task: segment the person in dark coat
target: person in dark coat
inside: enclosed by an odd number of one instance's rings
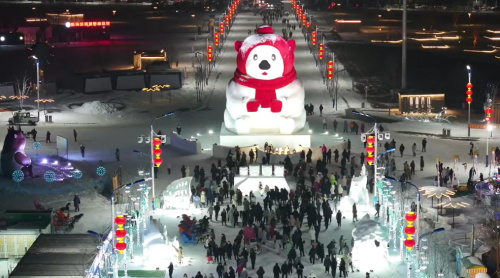
[[[344,277],[347,277],[346,266],[346,264],[343,258],[342,258],[340,262],[339,268],[340,276],[338,277],[342,277],[342,274],[344,274]]]
[[[339,209],[336,215],[336,218],[338,226],[339,227],[341,227],[341,224],[342,214],[340,210]]]
[[[222,278],[223,275],[224,267],[220,261],[216,268],[216,271],[218,275],[218,278]]]
[[[273,268],[273,270],[274,278],[280,278],[281,269],[280,268],[277,262]]]
[[[234,269],[231,265],[229,268],[229,276],[230,278],[234,278],[236,277]]]
[[[337,260],[335,256],[335,254],[332,258],[331,263],[331,267],[332,277],[335,277],[336,275],[337,264]]]
[[[310,262],[310,264],[311,262],[314,266],[316,254],[316,250],[314,246],[312,247],[311,248],[309,252]]]
[[[263,278],[265,273],[265,272],[262,266],[260,266],[256,273],[258,276],[258,278]]]
[[[286,261],[282,264],[281,268],[282,278],[286,278],[284,277],[288,278],[288,274],[289,270],[288,267],[289,267]]]
[[[329,272],[331,264],[330,256],[327,256],[324,261],[325,273],[329,273],[327,274],[331,273]]]
[[[223,209],[221,213],[221,217],[222,225],[227,225],[227,223],[226,218],[227,214],[225,209]]]
[[[79,194],[75,194],[73,201],[75,210],[75,212],[79,212],[80,199],[78,195]]]
[[[352,208],[353,218],[353,222],[358,221],[357,216],[357,208],[355,203],[354,203]]]
[[[172,278],[174,266],[173,268],[173,265],[171,261],[168,267],[169,277],[170,278]]]
[[[296,266],[297,278],[303,278],[303,271],[304,267],[301,263],[300,261],[299,261]]]
[[[250,251],[250,257],[252,268],[253,269],[255,269],[256,254],[254,248],[251,248]]]

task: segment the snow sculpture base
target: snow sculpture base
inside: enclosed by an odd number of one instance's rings
[[[361,220],[356,223],[356,228],[352,231],[352,235],[355,241],[354,247],[352,251],[353,263],[355,267],[360,269],[363,273],[372,270],[381,270],[387,268],[389,255],[388,256],[387,238],[383,231],[380,223],[370,219],[369,215],[364,215]],[[375,243],[376,240],[378,243],[378,247]]]
[[[230,131],[226,128],[224,123],[222,123],[220,135],[220,145],[227,146],[252,146],[256,144],[263,146],[265,142],[267,142],[278,148],[283,148],[287,146],[292,150],[296,149],[300,146],[305,147],[311,147],[311,136],[309,133],[309,126],[307,121],[303,129],[293,134],[280,134],[278,129],[273,131],[265,130],[251,130],[250,134],[246,134],[238,135]]]
[[[234,178],[234,183],[237,189],[241,190],[243,196],[248,195],[251,190],[256,197],[259,202],[261,199],[265,198],[265,192],[261,198],[261,193],[259,190],[259,182],[261,182],[264,189],[267,184],[270,189],[274,189],[276,185],[279,189],[284,188],[288,191],[290,191],[289,185],[284,177],[261,177],[263,176],[256,177],[242,176],[238,176]]]

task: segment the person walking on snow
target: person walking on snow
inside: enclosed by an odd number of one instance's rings
[[[321,103],[319,107],[320,112],[320,116],[322,116],[323,107]]]
[[[36,141],[37,132],[36,129],[33,129],[31,132],[32,135],[33,137],[35,143]]]
[[[177,129],[177,134],[180,135],[181,133],[181,125],[178,125],[176,129]]]
[[[51,134],[48,130],[47,132],[46,135],[46,143],[51,143],[51,139],[50,138]]]
[[[417,146],[415,142],[412,146],[412,151],[414,158],[416,156],[416,152]]]
[[[80,199],[77,193],[74,197],[73,201],[75,210],[75,212],[79,212]]]
[[[400,154],[402,158],[405,148],[403,144],[401,144],[399,148]]]
[[[338,226],[339,227],[341,227],[341,224],[342,214],[340,210],[339,209],[336,215],[336,218]]]
[[[338,124],[337,120],[334,120],[333,123],[334,132],[336,132],[336,129]]]
[[[358,221],[357,216],[357,210],[356,203],[354,203],[352,207],[353,218],[353,222]]]
[[[348,123],[346,119],[344,122],[344,128],[343,132],[348,133]]]
[[[82,158],[86,157],[85,156],[85,148],[83,144],[80,146],[80,147]]]
[[[426,152],[426,149],[427,141],[425,137],[422,141],[422,152]]]

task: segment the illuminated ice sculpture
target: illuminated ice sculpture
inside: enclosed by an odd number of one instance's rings
[[[276,35],[271,26],[262,26],[257,29],[257,34],[247,37],[243,42],[235,41],[235,48],[237,52],[237,68],[233,78],[229,83],[226,92],[226,109],[224,115],[224,121],[226,129],[236,134],[247,134],[271,132],[277,132],[281,134],[290,134],[302,130],[306,123],[306,115],[304,107],[304,89],[296,73],[294,66],[294,52],[296,45],[294,40],[286,40],[280,36]]]
[[[356,226],[352,233],[355,243],[352,251],[353,263],[357,268],[364,272],[372,270],[380,270],[386,268],[388,265],[388,241],[381,228],[380,223],[374,220],[371,220],[367,213],[361,220],[356,223]]]

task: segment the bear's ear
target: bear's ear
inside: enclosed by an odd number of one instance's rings
[[[296,44],[295,40],[291,39],[292,40],[288,40],[288,44],[290,48],[290,49],[292,52],[296,50]]]
[[[239,51],[239,50],[243,43],[242,41],[236,41],[234,45],[235,50],[238,51]]]

